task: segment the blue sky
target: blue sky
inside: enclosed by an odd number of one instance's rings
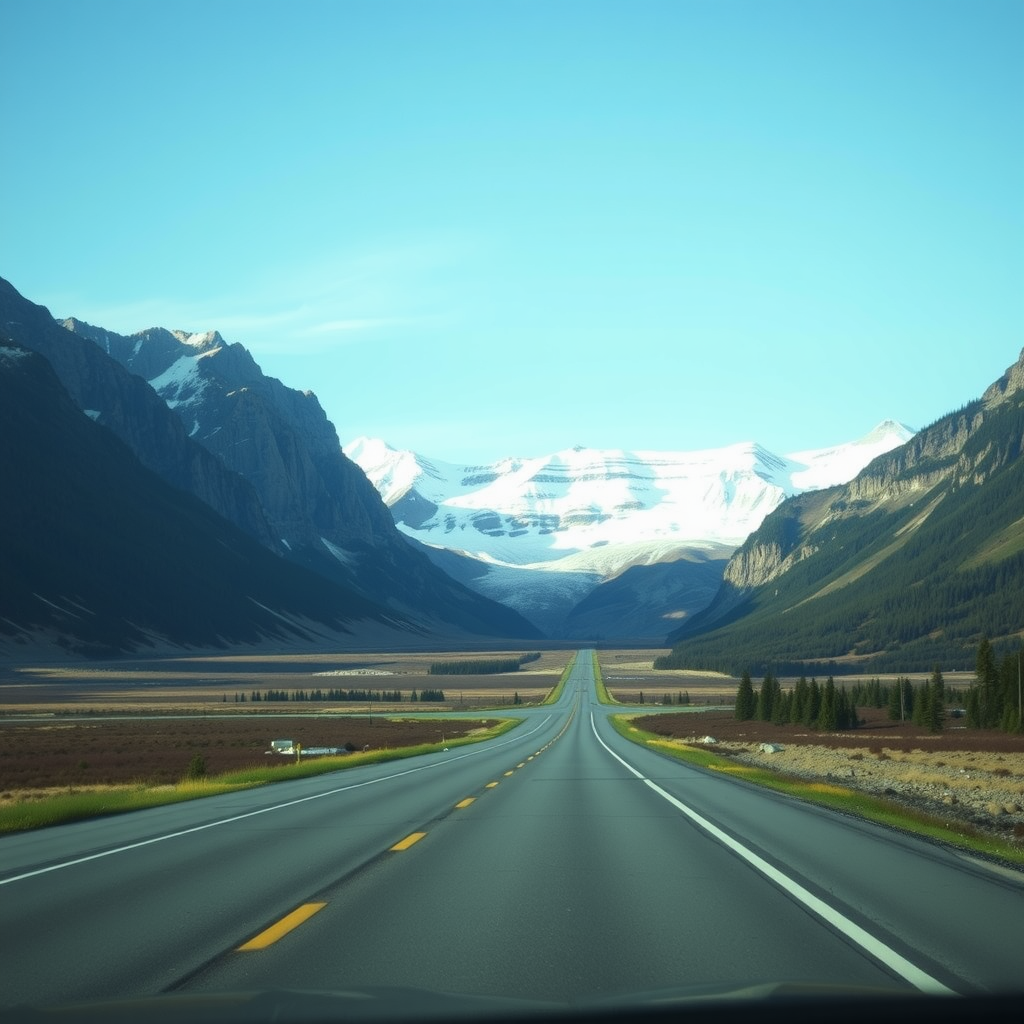
[[[1024,347],[1024,4],[1018,0],[590,0],[199,2],[4,0],[0,7],[0,105],[5,141],[0,170],[0,273],[32,301],[126,334],[149,326],[218,331],[251,349],[265,371],[295,388],[315,390],[343,442],[363,433],[449,461],[481,462],[573,446],[696,450],[753,439],[780,453],[850,440],[888,416],[919,427],[982,393]]]

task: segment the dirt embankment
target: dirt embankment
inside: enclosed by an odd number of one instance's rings
[[[1024,841],[1024,736],[958,727],[958,720],[947,721],[945,730],[935,735],[909,723],[888,722],[884,712],[868,710],[864,727],[849,732],[823,733],[796,726],[779,726],[757,722],[738,722],[728,713],[647,716],[634,721],[639,728],[694,744],[709,736],[717,741],[708,748],[739,761],[806,779],[835,782],[1007,838]]]

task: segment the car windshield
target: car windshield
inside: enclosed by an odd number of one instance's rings
[[[1024,985],[1024,519],[1024,309],[1024,6],[1016,0],[492,0],[6,0],[0,7],[0,100],[7,142],[0,176],[0,753],[0,1013],[32,1019],[155,1015],[193,1020],[486,1018],[788,1008],[788,1012],[1010,1012]]]

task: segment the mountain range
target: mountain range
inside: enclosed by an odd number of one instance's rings
[[[756,442],[694,452],[598,450],[579,447],[536,458],[506,458],[489,465],[456,465],[390,447],[383,440],[360,437],[345,446],[346,454],[366,472],[407,537],[421,541],[440,566],[478,591],[517,610],[549,634],[582,639],[646,638],[659,643],[677,620],[696,613],[713,599],[731,552],[788,496],[849,480],[873,459],[910,439],[914,431],[890,419],[855,442],[779,456]]]
[[[0,655],[21,658],[63,651],[73,656],[247,645],[270,647],[448,646],[605,639],[674,646],[660,667],[808,671],[907,671],[968,665],[982,635],[1005,647],[1021,641],[1024,608],[1024,353],[983,395],[916,433],[892,420],[851,444],[779,456],[754,443],[690,453],[573,449],[533,459],[509,458],[485,467],[445,464],[362,437],[343,450],[316,397],[265,376],[247,351],[212,332],[198,335],[154,329],[125,337],[73,319],[60,322],[0,279],[0,581]]]

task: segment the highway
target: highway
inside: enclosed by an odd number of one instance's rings
[[[521,710],[524,723],[507,735],[480,745],[0,839],[0,1007],[151,994],[278,988],[324,990],[373,985],[569,1002],[624,993],[704,985],[738,986],[784,981],[956,993],[1020,991],[1024,953],[1024,876],[923,841],[693,768],[627,742],[615,733],[596,697],[590,651],[581,651],[557,705]]]

